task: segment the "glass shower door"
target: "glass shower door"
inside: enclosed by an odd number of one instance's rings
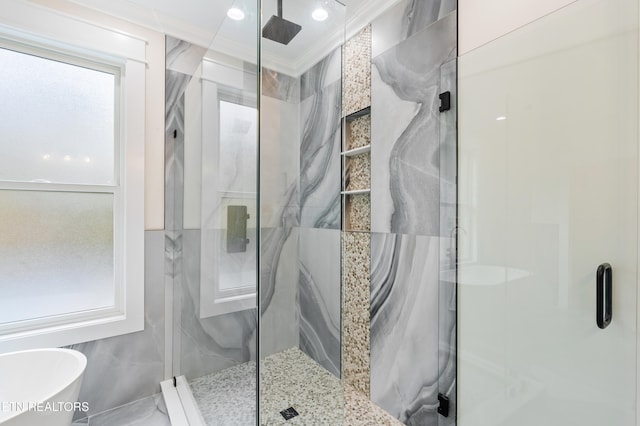
[[[171,347],[172,375],[191,425],[200,420],[209,425],[256,424],[257,288],[258,212],[258,42],[259,2],[255,0],[239,0],[226,2],[202,2],[199,16],[211,31],[193,35],[201,44],[167,37],[166,67],[167,125],[166,131],[167,229],[166,249],[171,260],[167,274],[167,298],[174,303],[166,322],[173,324],[173,332],[167,335]],[[192,396],[180,392],[180,385],[188,383]],[[200,411],[188,409],[195,404]]]
[[[458,273],[459,299],[459,392],[458,419],[460,426],[599,425],[632,426],[636,420],[636,320],[638,245],[638,12],[636,0],[580,0],[558,11],[460,57],[460,178],[459,252],[464,254]],[[602,274],[606,264],[611,265],[612,275]],[[611,322],[605,329],[606,315],[610,310]]]

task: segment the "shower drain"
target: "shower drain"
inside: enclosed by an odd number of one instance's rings
[[[287,409],[280,411],[280,414],[285,418],[283,419],[288,420],[299,415],[299,413],[292,407],[287,408]]]

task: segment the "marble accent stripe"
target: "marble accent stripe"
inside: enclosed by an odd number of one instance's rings
[[[305,227],[339,229],[340,223],[341,160],[340,156],[341,140],[341,83],[339,81],[330,85],[319,93],[304,100],[301,105],[301,118],[302,130],[300,154],[300,218],[301,226]]]
[[[372,231],[435,236],[440,235],[440,128],[439,95],[441,91],[441,66],[456,57],[456,14],[452,13],[374,59],[372,86],[372,168],[377,172],[372,174]]]
[[[371,26],[370,24],[346,42],[343,51],[344,65],[343,90],[343,115],[348,115],[363,109],[371,105]]]
[[[438,292],[439,238],[411,235],[371,234],[371,399],[406,425],[434,426],[438,424],[436,409],[438,388]]]
[[[343,340],[343,378],[346,386],[350,387],[368,397],[370,396],[370,246],[370,235],[366,233],[343,232],[342,236],[343,252]]]
[[[341,373],[340,292],[340,231],[323,229],[301,228],[299,244],[299,263],[300,273],[299,277],[300,337],[300,349],[317,362],[339,378]]]

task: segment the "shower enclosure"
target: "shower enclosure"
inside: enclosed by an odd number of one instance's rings
[[[455,200],[456,20],[455,1],[442,1],[425,10],[412,0],[404,0],[380,14],[346,38],[346,7],[338,1],[246,0],[230,2],[227,18],[202,16],[214,24],[205,44],[167,37],[166,138],[166,247],[173,261],[166,268],[171,329],[167,336],[171,366],[164,389],[176,388],[189,422],[220,425],[283,424],[296,416],[298,424],[455,425]],[[382,178],[371,174],[372,166],[385,171]],[[420,53],[428,43],[434,45],[428,56]]]
[[[218,20],[208,47],[167,36],[167,126],[166,130],[167,182],[166,206],[167,248],[172,255],[170,290],[173,298],[172,371],[177,386],[188,384],[201,415],[186,413],[190,420],[214,424],[257,424],[276,424],[295,414],[295,406],[304,417],[327,418],[330,424],[342,423],[344,398],[341,382],[341,273],[340,269],[342,98],[342,46],[344,42],[345,6],[331,0],[322,5],[324,17],[311,14],[319,7],[313,2],[274,2],[243,1],[230,4],[240,14]],[[260,29],[270,16],[275,16],[260,38]]]

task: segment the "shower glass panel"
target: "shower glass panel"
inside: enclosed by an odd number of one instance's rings
[[[344,399],[341,382],[341,295],[340,254],[341,218],[342,58],[341,47],[345,39],[345,7],[337,1],[291,0],[262,2],[260,141],[260,365],[260,424],[284,424],[286,418],[299,416],[298,423],[342,425]]]
[[[172,260],[170,274],[171,284],[166,287],[173,300],[172,322],[172,375],[186,377],[205,424],[213,425],[238,424],[256,425],[257,282],[258,212],[258,50],[259,2],[255,0],[238,0],[202,4],[203,15],[212,33],[193,35],[201,43],[167,38],[167,123],[166,134],[167,182],[166,203],[167,251]]]
[[[580,0],[460,57],[459,128],[459,259],[458,280],[459,302],[459,369],[458,420],[460,426],[603,425],[631,426],[636,424],[636,332],[638,253],[638,3],[633,0]],[[612,321],[605,330],[598,327],[596,319],[599,304],[605,306],[607,295],[600,301],[597,292],[597,268],[606,262],[612,266]]]

